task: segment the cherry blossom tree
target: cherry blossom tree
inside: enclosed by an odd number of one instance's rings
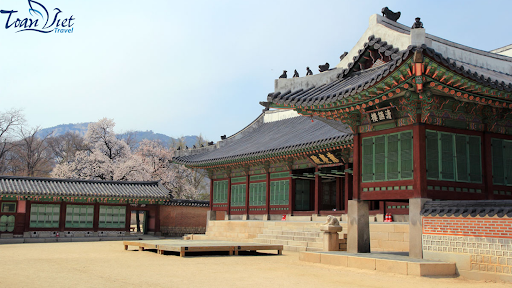
[[[57,164],[52,173],[52,177],[63,178],[108,180],[125,181],[160,181],[162,185],[168,189],[174,198],[189,199],[205,199],[208,191],[203,184],[205,183],[203,174],[172,162],[174,154],[174,148],[165,146],[160,140],[143,140],[133,153],[125,141],[116,137],[113,129],[115,125],[114,120],[105,118],[90,124],[83,143],[90,149],[75,152],[74,156],[70,154],[68,160]]]

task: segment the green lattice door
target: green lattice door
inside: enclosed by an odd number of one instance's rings
[[[310,209],[310,181],[308,180],[296,179],[295,182],[295,210],[298,211],[309,211]]]

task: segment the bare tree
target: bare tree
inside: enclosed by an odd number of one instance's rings
[[[20,126],[19,133],[21,140],[14,143],[11,151],[12,157],[10,160],[11,169],[14,175],[21,175],[33,177],[36,176],[48,176],[51,171],[53,166],[52,159],[52,154],[47,142],[48,135],[43,138],[40,138],[36,135],[40,128],[27,129]]]
[[[6,173],[8,170],[8,166],[6,157],[8,153],[13,147],[12,143],[16,138],[16,130],[24,124],[25,120],[23,115],[20,110],[13,109],[4,112],[0,112],[0,173]]]
[[[84,138],[77,133],[69,131],[62,135],[50,137],[47,138],[47,143],[53,154],[54,160],[56,164],[72,161],[74,158],[76,153],[80,151],[90,151],[89,145],[85,142]]]

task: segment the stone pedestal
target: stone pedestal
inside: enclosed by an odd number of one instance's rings
[[[339,237],[338,232],[342,232],[342,227],[340,226],[324,225],[321,226],[321,231],[323,231],[323,251],[339,251]]]
[[[207,212],[207,217],[206,226],[208,226],[210,220],[216,220],[216,212],[211,210],[210,210],[208,211]]]
[[[414,198],[409,200],[409,257],[414,258],[423,259],[422,242],[422,217],[420,213],[422,209],[425,202],[429,201],[432,199],[422,198]]]
[[[348,227],[347,252],[352,253],[370,253],[370,242],[369,219],[369,206],[367,201],[355,200],[348,200],[348,222],[347,220]]]

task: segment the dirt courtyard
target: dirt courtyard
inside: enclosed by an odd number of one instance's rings
[[[478,282],[457,278],[430,278],[392,274],[302,262],[298,260],[298,253],[285,251],[283,255],[252,255],[230,256],[216,255],[179,257],[175,255],[159,255],[150,251],[141,252],[134,250],[125,251],[121,241],[110,242],[52,243],[0,245],[0,287],[219,287],[394,287],[448,287],[453,288],[462,287],[466,288],[477,287],[510,287],[511,284]]]

